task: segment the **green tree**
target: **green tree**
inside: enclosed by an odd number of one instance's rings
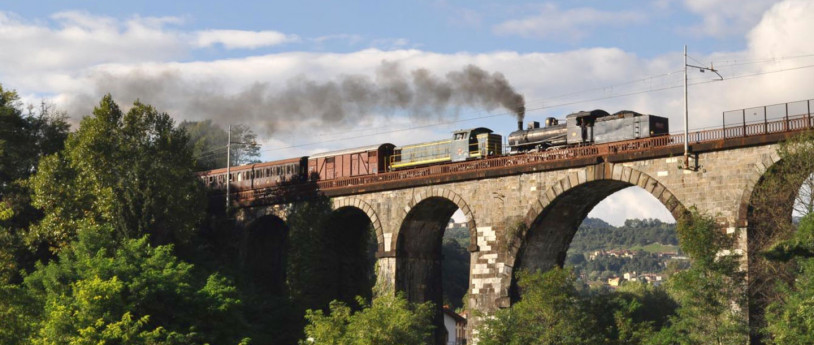
[[[18,270],[25,268],[30,268],[37,259],[44,256],[37,256],[27,250],[22,239],[25,230],[33,223],[40,219],[41,215],[31,204],[29,187],[23,182],[35,171],[40,157],[60,150],[67,135],[69,126],[65,120],[65,114],[54,110],[54,107],[43,102],[37,111],[31,106],[26,114],[21,109],[22,105],[15,91],[5,90],[0,84],[0,204],[12,215],[0,219],[0,275],[0,282],[19,281]]]
[[[24,284],[27,294],[37,303],[30,310],[32,319],[37,321],[28,341],[32,344],[200,344],[204,343],[225,344],[240,342],[239,333],[244,327],[244,322],[239,313],[240,302],[235,287],[225,278],[216,274],[207,276],[196,273],[193,265],[178,260],[173,254],[172,245],[152,247],[145,237],[118,241],[111,226],[82,224],[78,233],[78,239],[62,250],[58,259],[46,265],[40,264],[25,280]]]
[[[770,304],[766,313],[767,325],[765,332],[770,336],[769,343],[781,345],[802,344],[814,344],[814,214],[809,214],[800,221],[797,231],[791,239],[778,243],[767,255],[770,259],[784,261],[795,260],[797,264],[796,278],[793,283],[779,282],[778,289],[784,297]]]
[[[434,312],[433,305],[429,302],[412,306],[402,295],[384,294],[373,299],[369,305],[361,297],[357,300],[362,310],[354,312],[344,303],[337,301],[331,301],[327,316],[322,310],[307,310],[306,317],[308,324],[305,328],[306,339],[300,341],[300,345],[314,344],[337,345],[378,345],[390,344],[415,345],[426,344],[432,333],[432,316]]]
[[[121,238],[137,238],[149,233],[155,243],[185,242],[202,216],[205,199],[202,188],[194,176],[194,163],[186,134],[180,129],[174,128],[172,119],[165,113],[160,113],[151,106],[136,102],[126,114],[121,111],[110,95],[106,95],[93,111],[93,115],[83,119],[77,132],[71,134],[63,151],[43,158],[40,162],[38,173],[29,181],[33,191],[33,204],[44,212],[44,218],[31,232],[28,239],[31,244],[47,243],[54,251],[63,246],[74,238],[79,224],[86,221],[92,224],[111,224]]]
[[[605,330],[606,338],[610,344],[644,344],[659,330],[667,323],[670,316],[674,315],[677,304],[662,287],[658,287],[642,282],[631,282],[625,283],[613,292],[591,297],[591,304],[594,306],[591,313],[599,320],[599,329]]]
[[[555,268],[544,273],[531,274],[524,272],[519,273],[518,284],[522,292],[522,299],[510,308],[497,311],[493,318],[487,319],[479,329],[479,344],[485,345],[568,344],[603,344],[605,340],[598,328],[596,319],[588,312],[589,308],[574,286],[575,278],[568,269]]]
[[[15,344],[23,344],[26,337],[32,330],[31,319],[29,314],[32,307],[33,301],[25,294],[25,290],[18,285],[8,283],[10,274],[14,267],[14,260],[12,252],[5,250],[0,250],[0,262],[3,266],[0,272],[0,320],[2,320],[2,324],[0,324],[0,343],[12,345]],[[13,210],[5,203],[0,201],[0,221],[5,221],[9,219],[13,216]],[[7,230],[0,226],[0,248],[10,248],[9,235]]]
[[[692,264],[688,270],[673,274],[668,283],[669,290],[679,305],[675,316],[670,318],[668,327],[663,328],[658,336],[653,339],[653,344],[679,344],[683,345],[698,344],[745,344],[748,339],[748,329],[744,312],[746,292],[745,274],[740,268],[740,256],[727,254],[727,250],[731,250],[734,243],[734,237],[726,234],[718,227],[714,219],[700,213],[694,208],[679,220],[678,225],[679,242],[682,250],[690,256]]]

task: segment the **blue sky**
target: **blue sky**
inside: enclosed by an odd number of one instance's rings
[[[526,100],[527,119],[540,121],[547,116],[562,117],[570,112],[600,108],[611,112],[627,109],[669,117],[674,132],[682,127],[682,46],[688,44],[693,64],[717,66],[726,80],[715,83],[709,74],[690,74],[690,128],[719,126],[721,111],[814,98],[814,39],[814,2],[807,0],[685,0],[627,1],[357,1],[135,1],[48,1],[12,1],[0,5],[0,84],[18,91],[24,102],[35,104],[44,98],[69,114],[73,122],[88,114],[104,93],[110,93],[124,107],[139,98],[180,120],[213,119],[217,124],[247,123],[257,132],[264,146],[263,159],[270,160],[389,141],[398,145],[442,138],[457,128],[486,126],[506,136],[516,125],[512,114],[498,104],[467,101],[458,98],[428,106],[426,85],[448,85],[451,76],[473,65],[491,77],[504,79]],[[594,214],[618,224],[626,217],[659,213],[663,219],[667,210],[644,206],[655,202],[636,202],[642,193],[628,191],[608,199]],[[410,102],[403,104],[388,98],[396,85],[406,86]],[[416,75],[425,75],[431,84],[417,84]],[[373,92],[348,100],[360,88]]]
[[[744,13],[741,17],[718,12],[716,7],[739,7],[737,1],[711,1],[705,6],[702,1],[567,1],[532,3],[525,1],[314,1],[174,1],[113,2],[109,1],[16,1],[4,5],[4,10],[18,14],[27,19],[47,20],[54,13],[77,10],[122,19],[134,16],[181,18],[183,22],[173,26],[179,30],[226,29],[257,31],[271,30],[298,35],[302,40],[281,46],[256,49],[254,54],[295,50],[348,52],[368,47],[393,48],[415,48],[443,53],[507,50],[519,52],[553,52],[583,47],[618,47],[646,58],[677,50],[684,44],[690,44],[696,53],[706,53],[743,49],[746,41],[742,34],[743,26],[756,23],[759,16]],[[510,23],[536,18],[547,21],[556,18],[574,22],[566,31],[563,24],[552,24],[552,29],[510,28]],[[246,56],[246,52],[212,50],[195,52],[187,59],[207,59],[234,56]],[[704,22],[725,21],[727,30]],[[768,8],[772,1],[759,1],[758,10]]]

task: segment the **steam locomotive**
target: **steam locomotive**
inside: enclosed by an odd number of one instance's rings
[[[231,168],[229,179],[235,190],[242,190],[274,186],[369,175],[424,166],[492,157],[504,154],[502,137],[486,127],[454,131],[451,139],[407,145],[398,147],[389,143],[322,153],[310,156],[241,166]],[[530,122],[524,131],[522,121],[518,121],[518,130],[508,134],[508,154],[518,154],[577,146],[630,140],[665,135],[669,134],[668,119],[660,116],[641,114],[633,111],[625,110],[610,114],[603,110],[577,112],[567,115],[563,125],[555,118],[546,118],[544,128],[536,121]],[[226,168],[198,173],[205,185],[212,189],[225,189],[227,177]]]
[[[510,153],[518,153],[543,150],[568,146],[591,144],[596,144],[637,139],[669,134],[668,118],[651,115],[646,115],[627,110],[620,111],[612,115],[602,110],[583,111],[567,115],[565,124],[559,124],[558,119],[549,117],[545,121],[545,127],[540,128],[538,122],[530,122],[527,130],[522,130],[522,123],[518,122],[518,130],[509,134],[508,140]]]

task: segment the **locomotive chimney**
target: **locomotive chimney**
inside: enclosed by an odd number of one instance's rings
[[[522,131],[523,129],[523,122],[522,120],[518,120],[517,125],[518,123],[518,130]]]

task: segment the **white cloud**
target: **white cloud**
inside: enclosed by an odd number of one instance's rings
[[[592,8],[584,7],[561,10],[554,4],[549,3],[540,7],[538,14],[524,18],[506,21],[492,28],[495,33],[505,35],[515,35],[553,40],[564,41],[578,40],[586,36],[590,31],[603,26],[624,26],[645,21],[647,17],[646,13],[637,11],[603,11]]]
[[[588,217],[598,218],[602,219],[612,225],[617,226],[624,225],[625,220],[632,219],[654,218],[669,223],[674,223],[675,219],[663,205],[656,198],[640,187],[634,186],[618,191],[602,201],[588,214]]]
[[[812,20],[814,16],[814,2],[806,0],[788,0],[773,6],[762,16],[760,22],[748,33],[750,51],[755,55],[770,56],[788,56],[812,53],[812,39],[809,34],[814,33],[814,24]]]
[[[754,26],[761,18],[766,10],[780,0],[685,0],[684,5],[691,12],[701,17],[702,22],[690,28],[691,32],[696,34],[717,37],[725,37],[735,35],[742,35]]]
[[[180,43],[177,32],[165,26],[169,23],[179,23],[182,19],[171,17],[133,17],[124,21],[102,16],[94,16],[84,12],[71,11],[53,14],[47,23],[25,21],[14,14],[0,12],[0,72],[6,84],[11,83],[15,88],[47,93],[58,92],[78,86],[68,84],[73,82],[77,72],[109,62],[124,64],[148,61],[166,61],[185,55],[185,47]]]
[[[207,30],[197,32],[194,44],[199,47],[210,47],[216,44],[221,44],[227,49],[253,49],[272,46],[286,43],[299,41],[298,37],[294,35],[288,35],[275,31],[255,31],[233,30]]]
[[[346,42],[350,45],[355,45],[362,42],[365,38],[360,35],[352,34],[334,34],[321,36],[315,38],[311,38],[310,41],[315,42],[313,43],[321,44],[325,43],[329,41],[333,41],[337,40]]]

